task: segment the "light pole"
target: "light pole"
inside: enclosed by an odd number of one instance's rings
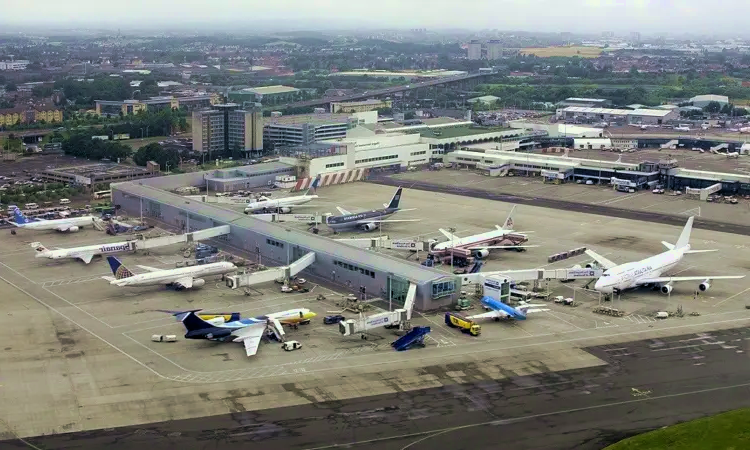
[[[452,227],[448,229],[451,234],[451,258],[450,256],[451,264],[451,273],[453,273],[454,269],[454,240],[456,229],[457,228]]]

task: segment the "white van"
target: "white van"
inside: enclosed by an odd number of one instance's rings
[[[25,205],[25,209],[30,210],[34,210],[39,208],[39,205],[35,203],[26,203]]]
[[[60,199],[59,203],[62,205],[67,205],[71,203],[71,201],[69,199],[65,198],[61,199]]]

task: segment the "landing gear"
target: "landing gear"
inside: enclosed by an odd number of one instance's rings
[[[17,234],[16,230],[12,230],[10,231],[11,235],[15,235]]]

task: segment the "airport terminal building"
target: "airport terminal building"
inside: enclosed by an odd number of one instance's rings
[[[415,309],[428,310],[455,303],[460,287],[460,277],[382,254],[354,247],[328,238],[275,223],[266,222],[236,211],[188,199],[172,192],[176,188],[190,185],[201,186],[204,181],[202,172],[114,184],[111,186],[113,203],[128,215],[141,216],[168,228],[193,231],[223,225],[230,225],[231,233],[216,239],[217,245],[269,266],[283,266],[293,262],[310,252],[315,252],[315,261],[302,275],[319,282],[330,283],[346,290],[360,293],[363,286],[367,298],[378,297],[398,305],[404,301],[410,282],[416,285]],[[255,176],[247,178],[258,180],[258,186],[277,173],[278,165],[259,164],[246,169],[255,172]]]

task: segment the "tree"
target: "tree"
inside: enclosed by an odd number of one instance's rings
[[[404,120],[412,120],[416,118],[416,116],[415,112],[411,111],[404,113]]]
[[[710,101],[703,109],[704,111],[710,113],[719,113],[722,108],[721,104],[719,102],[715,101]]]
[[[728,103],[721,108],[721,113],[726,114],[732,114],[733,106],[732,104]]]
[[[134,155],[133,160],[137,165],[144,166],[150,161],[158,162],[161,170],[166,170],[167,165],[172,168],[177,167],[180,161],[179,152],[173,148],[165,148],[157,143],[151,143],[139,148]]]
[[[5,90],[9,92],[13,92],[17,91],[17,87],[15,83],[10,82],[5,85]]]

